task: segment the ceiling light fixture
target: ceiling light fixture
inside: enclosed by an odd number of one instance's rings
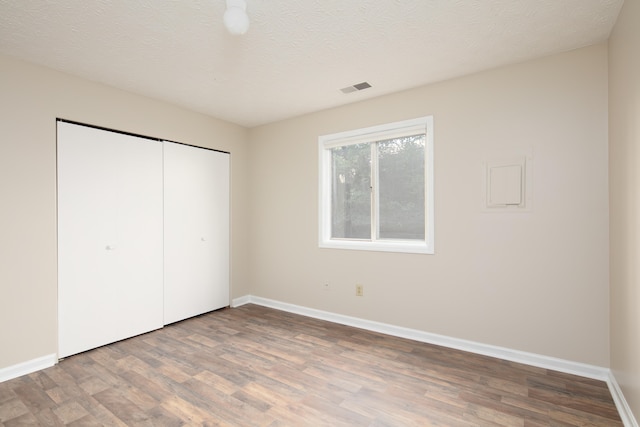
[[[244,35],[248,30],[250,22],[246,10],[246,0],[226,0],[227,7],[223,17],[224,24],[228,31],[233,35]]]

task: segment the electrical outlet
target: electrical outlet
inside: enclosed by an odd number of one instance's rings
[[[356,296],[363,296],[363,285],[359,284],[356,284]]]
[[[329,289],[329,283],[324,283],[323,288],[326,291],[330,290]]]

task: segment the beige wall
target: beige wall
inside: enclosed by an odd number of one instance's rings
[[[0,207],[0,369],[56,352],[57,346],[56,209],[56,117],[62,118],[190,144],[230,151],[232,167],[232,297],[249,293],[245,251],[247,246],[247,182],[246,177],[247,131],[241,127],[157,101],[134,95],[43,68],[0,56]]]
[[[640,420],[640,77],[640,25],[640,2],[626,0],[609,42],[609,140],[610,220],[611,306],[611,368],[636,418]]]
[[[314,308],[444,335],[607,367],[609,362],[607,131],[607,45],[599,45],[279,122],[250,130],[249,166],[251,209],[250,281],[254,295]],[[435,138],[435,255],[402,254],[318,249],[318,169],[317,136],[420,116],[434,114]],[[534,150],[533,211],[529,213],[482,213],[482,160],[504,149],[525,153]],[[364,297],[355,297],[355,283],[364,284]]]

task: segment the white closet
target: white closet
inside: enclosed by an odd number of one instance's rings
[[[164,267],[164,323],[168,324],[190,317],[227,306],[229,301],[229,154],[178,144],[164,143],[164,216],[165,220],[164,235],[165,250]]]
[[[229,154],[58,121],[58,277],[59,357],[63,357],[156,329],[166,324],[229,305]]]

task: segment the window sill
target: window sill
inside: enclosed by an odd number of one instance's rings
[[[395,241],[391,240],[387,241],[368,241],[346,240],[329,239],[320,241],[319,248],[340,249],[350,250],[373,251],[405,253],[434,254],[434,247],[423,241]]]

